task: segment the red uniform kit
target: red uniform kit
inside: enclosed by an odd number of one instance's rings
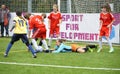
[[[49,16],[48,17],[49,21],[50,19],[50,34],[55,34],[53,33],[59,34],[59,27],[61,27],[57,25],[61,22],[58,20],[62,19],[61,14],[60,12],[54,13],[56,12],[51,12]]]
[[[42,20],[43,20],[42,17],[43,16],[37,15],[32,15],[34,16],[30,16],[29,23],[29,29],[32,30],[33,29],[34,30],[33,33],[32,38],[41,38],[45,39],[46,37],[46,29],[45,25]]]
[[[100,36],[104,36],[109,37],[110,35],[111,30],[112,26],[112,25],[108,28],[107,26],[111,24],[111,23],[114,19],[113,15],[110,13],[105,13],[107,14],[101,13],[100,14],[100,19],[103,23],[102,22],[102,26],[100,30]]]

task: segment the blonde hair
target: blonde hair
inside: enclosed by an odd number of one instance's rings
[[[57,8],[57,11],[60,11],[58,9],[58,5],[57,4],[53,4],[53,7]]]
[[[56,7],[58,10],[58,5],[57,4],[53,4],[53,7]]]

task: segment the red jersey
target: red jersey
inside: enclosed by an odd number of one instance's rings
[[[60,12],[54,13],[56,12],[51,12],[49,16],[48,15],[48,19],[52,22],[50,22],[50,27],[57,27],[57,24],[61,23],[59,21],[61,18],[62,20],[61,13]]]
[[[105,26],[106,24],[106,26],[110,24],[114,19],[113,15],[110,13],[105,13],[107,14],[101,13],[100,14],[100,20],[102,20],[103,24],[101,24]]]
[[[42,16],[38,15],[32,15],[34,16],[30,16],[29,23],[29,29],[31,29],[38,28],[36,29],[40,28],[44,28],[43,27],[45,28],[44,22],[43,24],[42,19],[43,21]]]

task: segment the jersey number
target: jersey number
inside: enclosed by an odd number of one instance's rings
[[[24,21],[22,20],[18,20],[20,27],[23,27],[24,25]]]
[[[35,20],[39,23],[37,24],[42,24],[41,20],[37,18]]]

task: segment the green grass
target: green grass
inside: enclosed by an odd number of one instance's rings
[[[79,54],[81,53],[72,53],[74,52],[66,53],[60,53],[56,54],[50,53],[38,53],[37,56],[39,57],[33,59],[31,53],[27,51],[27,47],[20,41],[16,42],[11,49],[8,57],[6,58],[3,57],[3,54],[10,40],[10,38],[0,38],[0,62],[14,62],[21,63],[38,64],[54,65],[71,66],[87,67],[104,68],[120,68],[120,46],[114,46],[115,52],[113,53],[108,53],[109,49],[109,47],[104,45],[103,49],[105,49],[102,52],[98,53],[97,54],[95,50],[93,53],[90,53],[90,52]],[[21,73],[28,74],[120,74],[120,69],[119,71],[111,70],[97,70],[79,69],[61,68],[48,67],[34,66],[30,66],[14,65],[0,64],[0,74],[23,74]],[[52,48],[55,44],[55,41],[53,41],[52,46],[53,44]],[[78,43],[81,45],[85,45],[85,43]],[[14,52],[14,51],[18,51],[19,52]]]

